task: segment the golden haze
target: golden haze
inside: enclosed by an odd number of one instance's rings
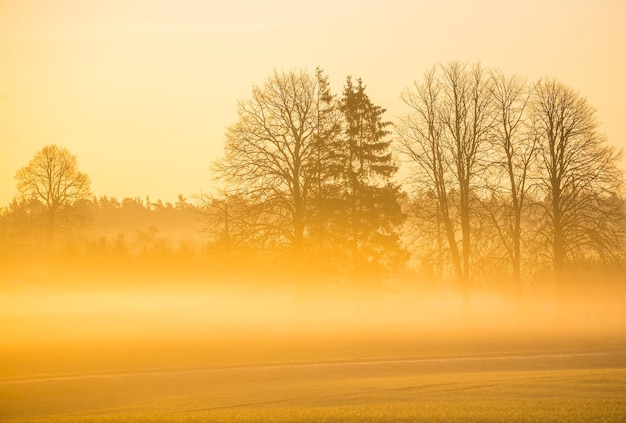
[[[495,0],[468,3],[461,1],[430,4],[398,0],[384,5],[369,1],[317,2],[314,6],[282,1],[263,2],[243,1],[217,5],[212,2],[132,2],[118,1],[77,3],[72,1],[3,1],[0,10],[0,56],[3,62],[0,86],[0,204],[7,204],[15,194],[13,173],[46,144],[61,144],[77,155],[91,177],[95,194],[173,200],[180,194],[187,196],[213,188],[207,165],[221,152],[224,131],[235,120],[236,101],[248,97],[252,84],[262,82],[274,69],[325,68],[338,92],[344,75],[363,76],[375,101],[388,109],[390,118],[400,116],[405,110],[398,94],[434,63],[452,60],[480,60],[485,64],[534,79],[552,75],[583,93],[600,112],[602,127],[613,143],[623,147],[626,134],[622,124],[623,99],[626,93],[622,78],[626,57],[618,42],[626,37],[622,23],[626,14],[624,2],[527,1],[522,4],[504,4]]]
[[[548,74],[579,91],[599,111],[600,129],[612,145],[625,146],[626,132],[622,120],[626,56],[618,41],[624,39],[625,2],[528,2],[514,6],[495,1],[430,5],[419,2],[317,2],[314,6],[285,1],[216,3],[4,1],[0,7],[0,201],[0,268],[0,419],[4,421],[402,421],[560,421],[577,420],[622,421],[626,415],[626,289],[622,253],[601,243],[622,233],[606,226],[608,238],[594,237],[595,231],[578,231],[583,246],[568,256],[564,291],[553,279],[548,245],[541,244],[550,231],[533,220],[544,203],[536,200],[524,223],[524,251],[534,268],[523,268],[523,296],[513,291],[496,230],[480,208],[466,228],[478,260],[463,263],[477,268],[466,305],[453,271],[439,219],[425,224],[418,212],[436,203],[430,196],[394,201],[417,225],[402,225],[392,273],[374,273],[366,266],[347,275],[340,265],[370,255],[384,261],[367,242],[340,243],[359,231],[347,223],[354,208],[336,209],[338,242],[321,253],[281,247],[299,237],[315,237],[298,222],[265,232],[238,225],[251,216],[250,197],[209,196],[215,187],[208,165],[248,128],[238,125],[237,101],[249,99],[252,85],[288,77],[288,70],[324,67],[337,94],[344,75],[362,76],[373,104],[388,108],[386,118],[395,122],[408,111],[399,94],[433,64],[453,59],[481,59],[485,64],[535,80]],[[64,148],[78,159],[83,184],[70,201],[51,197],[65,211],[55,215],[45,198],[15,203],[16,172],[23,177],[20,191],[37,196],[31,173],[20,171],[45,146]],[[284,217],[296,204],[264,210],[261,218]],[[447,238],[464,242],[458,225]],[[593,201],[624,201],[599,195]],[[601,257],[589,253],[598,243]]]

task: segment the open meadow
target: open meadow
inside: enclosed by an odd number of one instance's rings
[[[498,315],[477,315],[474,327],[465,328],[450,321],[453,308],[439,302],[440,315],[426,308],[426,323],[398,324],[409,313],[398,299],[359,311],[352,321],[336,309],[307,319],[296,315],[288,297],[240,296],[180,290],[157,294],[139,290],[107,294],[103,292],[72,294],[13,291],[2,295],[2,338],[0,357],[0,417],[7,422],[118,422],[122,421],[171,422],[235,421],[240,422],[291,421],[624,421],[626,417],[626,333],[617,325],[601,327],[593,323],[565,328],[546,322],[506,328],[496,324]],[[255,313],[259,306],[266,310],[265,314]],[[487,303],[474,302],[484,309]],[[424,303],[435,304],[431,297]],[[391,316],[394,307],[399,316]]]

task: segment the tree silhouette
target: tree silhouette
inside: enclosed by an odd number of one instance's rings
[[[550,247],[554,272],[558,289],[564,289],[566,263],[584,260],[585,256],[594,255],[604,260],[617,253],[622,247],[624,220],[620,202],[616,200],[622,186],[622,174],[617,165],[619,154],[614,147],[607,145],[606,139],[599,132],[594,109],[589,106],[586,100],[571,89],[553,79],[543,79],[536,84],[532,105],[533,121],[538,138],[539,166],[539,187],[546,201],[546,232]]]
[[[374,278],[402,258],[403,254],[399,246],[397,228],[404,221],[399,202],[401,196],[400,187],[391,182],[391,178],[398,170],[391,153],[390,123],[382,120],[385,109],[373,104],[365,92],[365,86],[360,78],[355,83],[348,76],[339,106],[343,115],[343,144],[337,154],[344,157],[342,175],[343,181],[340,216],[343,216],[343,225],[339,225],[347,252],[350,256],[349,261],[361,280],[366,274]]]
[[[302,252],[306,227],[311,217],[309,211],[312,205],[316,181],[316,141],[319,133],[317,92],[320,88],[318,81],[303,71],[283,73],[276,72],[261,86],[254,86],[251,99],[238,102],[239,120],[227,130],[224,156],[214,164],[218,179],[225,184],[227,195],[242,198],[249,206],[248,221],[259,239],[272,244],[289,244],[298,255]]]
[[[493,98],[495,123],[493,129],[494,156],[492,160],[495,166],[496,178],[492,193],[498,201],[489,203],[486,208],[492,218],[512,270],[513,287],[520,303],[523,290],[522,269],[523,216],[527,208],[529,192],[532,187],[533,172],[536,162],[537,138],[532,128],[528,105],[533,92],[522,78],[515,76],[507,78],[500,70],[494,70],[491,74],[491,94]]]
[[[477,193],[484,184],[483,178],[490,146],[489,137],[493,122],[492,106],[487,76],[480,65],[468,66],[458,62],[453,62],[446,65],[438,65],[425,74],[424,83],[416,83],[413,90],[406,90],[402,95],[404,102],[412,109],[412,113],[404,118],[398,126],[402,154],[413,167],[411,181],[416,192],[433,192],[437,203],[435,215],[442,223],[456,276],[460,283],[465,311],[469,313],[469,306],[472,236],[470,222]],[[461,240],[456,239],[460,232]]]
[[[18,191],[23,199],[41,202],[45,208],[46,225],[46,232],[49,246],[52,244],[55,233],[59,226],[61,217],[66,218],[72,216],[72,209],[79,201],[90,199],[90,180],[88,175],[79,171],[76,156],[72,154],[65,148],[55,145],[48,145],[36,153],[31,161],[17,172],[15,176]]]

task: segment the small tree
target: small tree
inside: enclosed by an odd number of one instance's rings
[[[73,216],[72,212],[75,205],[82,200],[87,200],[91,197],[90,182],[88,175],[79,171],[76,156],[72,154],[65,148],[55,145],[49,145],[38,151],[28,165],[18,170],[15,176],[18,192],[24,200],[37,201],[41,202],[45,209],[46,221],[45,225],[49,247],[52,243],[54,236],[60,225],[61,221]]]

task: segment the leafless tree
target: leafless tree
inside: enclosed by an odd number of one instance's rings
[[[536,160],[537,140],[529,120],[528,106],[532,93],[525,80],[517,76],[507,77],[499,69],[491,72],[492,84],[490,85],[493,100],[495,121],[493,126],[494,160],[496,179],[492,185],[495,201],[491,201],[486,208],[493,219],[495,228],[512,269],[512,283],[520,302],[522,297],[522,264],[523,220],[531,182],[532,172]]]
[[[599,131],[595,111],[579,94],[554,79],[543,79],[536,84],[532,108],[533,121],[538,138],[539,166],[540,177],[539,186],[545,199],[546,223],[557,289],[564,290],[566,264],[582,257],[592,255],[605,260],[620,249],[624,224],[621,203],[616,200],[621,190],[622,174],[617,165],[620,153],[607,144],[607,140]]]
[[[319,144],[320,130],[318,124],[321,116],[318,112],[320,84],[318,80],[303,71],[276,72],[261,86],[255,86],[250,99],[238,102],[239,121],[228,129],[226,137],[225,154],[215,165],[218,179],[224,183],[228,196],[244,199],[249,206],[247,213],[250,226],[255,234],[262,234],[276,243],[286,243],[292,246],[294,251],[302,252],[305,229],[311,218],[309,211],[312,205],[316,187],[320,182],[316,175],[316,166],[319,160],[316,148]]]
[[[441,96],[441,87],[437,79],[436,67],[425,74],[423,84],[414,84],[414,90],[405,90],[402,95],[403,101],[412,109],[412,113],[403,118],[397,128],[400,139],[400,151],[412,168],[412,172],[408,177],[408,181],[416,191],[416,195],[421,197],[428,192],[435,196],[437,208],[424,208],[422,212],[429,212],[444,228],[452,260],[457,277],[462,278],[463,274],[461,258],[456,239],[456,229],[451,210],[453,206],[449,200],[450,189],[453,182],[450,177],[449,163],[445,153],[444,126],[439,117],[438,103]]]
[[[456,275],[460,283],[465,310],[469,312],[471,253],[471,230],[470,221],[476,192],[483,184],[478,178],[485,167],[489,146],[489,135],[493,121],[492,105],[488,79],[482,67],[478,64],[471,66],[456,62],[444,65],[437,65],[425,75],[423,83],[414,85],[413,90],[406,90],[402,95],[404,102],[412,109],[412,113],[403,119],[398,126],[402,154],[414,166],[411,178],[414,190],[425,192],[433,192],[437,200],[437,217],[442,222]],[[452,217],[458,214],[458,222]],[[457,239],[459,231],[462,239]]]
[[[55,233],[58,228],[60,217],[68,217],[71,213],[72,207],[82,200],[87,200],[90,196],[90,180],[88,175],[79,171],[76,156],[72,154],[65,148],[55,145],[48,145],[36,153],[31,161],[17,172],[15,176],[18,191],[23,199],[40,201],[45,207],[47,235],[49,244],[51,244]]]

